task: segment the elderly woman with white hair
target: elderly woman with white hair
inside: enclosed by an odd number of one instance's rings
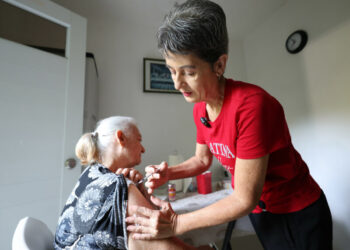
[[[57,226],[54,245],[55,249],[196,249],[173,237],[168,239],[149,241],[135,240],[127,234],[125,218],[130,212],[131,205],[139,205],[151,208],[148,194],[142,185],[133,185],[142,179],[142,175],[132,167],[141,163],[141,155],[145,150],[141,142],[142,137],[133,118],[128,117],[114,116],[100,121],[94,132],[84,134],[79,140],[76,146],[76,154],[83,165],[88,165],[80,177],[64,207]],[[199,249],[205,249],[210,247],[202,247]]]

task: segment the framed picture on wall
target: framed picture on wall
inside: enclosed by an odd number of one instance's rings
[[[169,93],[181,93],[174,88],[174,84],[169,69],[166,67],[165,60],[159,59],[144,58],[143,60],[144,82],[143,91],[146,92]]]

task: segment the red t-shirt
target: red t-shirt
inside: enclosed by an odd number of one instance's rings
[[[293,147],[282,107],[278,101],[261,88],[252,84],[227,79],[226,83],[224,101],[220,114],[214,122],[209,121],[204,102],[196,103],[193,112],[194,119],[197,129],[197,143],[207,145],[211,152],[232,175],[232,185],[234,189],[234,173],[236,157],[243,159],[255,159],[270,154],[265,182],[260,200],[264,202],[267,211],[274,213],[287,213],[301,210],[315,201],[320,197],[321,189],[311,176],[308,168],[298,152]],[[210,125],[210,129],[203,125],[199,119],[206,116]],[[252,211],[257,214],[263,210],[258,206]]]

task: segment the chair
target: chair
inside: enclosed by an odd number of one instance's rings
[[[54,236],[46,224],[39,220],[34,218],[28,217],[24,217],[26,218],[21,219],[18,224],[15,230],[12,240],[12,250],[49,250],[54,249],[53,244]]]
[[[235,226],[236,222],[236,220],[229,222],[226,229],[225,236],[222,247],[221,249],[224,250],[232,250],[230,242],[233,230]]]

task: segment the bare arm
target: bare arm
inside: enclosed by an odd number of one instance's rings
[[[268,155],[257,159],[246,160],[237,158],[236,162],[234,178],[235,182],[235,190],[231,195],[205,208],[186,214],[178,215],[176,226],[176,234],[180,234],[194,229],[206,227],[224,223],[238,218],[248,214],[254,209],[260,199],[265,179],[268,162]],[[220,213],[216,212],[218,211],[223,211]]]
[[[187,244],[183,242],[179,239],[175,237],[172,237],[164,239],[153,240],[151,241],[137,240],[132,237],[134,233],[130,233],[128,236],[128,248],[131,250],[135,249],[139,250],[156,249],[182,250],[184,249],[193,250],[197,249],[204,250],[208,250],[212,249],[208,246],[204,246],[196,248]],[[129,216],[134,214],[134,211],[132,211],[132,206],[143,206],[148,208],[153,209],[153,204],[150,203],[139,190],[136,186],[130,185],[128,189],[128,202],[127,215]]]
[[[136,208],[137,213],[143,215],[143,219],[136,220],[130,216],[127,222],[134,223],[140,223],[142,227],[129,226],[128,230],[134,232],[133,238],[138,239],[152,239],[168,237],[174,235],[179,235],[191,230],[221,224],[236,219],[245,215],[252,211],[260,199],[265,179],[269,156],[269,155],[256,159],[245,160],[236,158],[235,175],[235,189],[233,194],[207,207],[190,213],[178,215],[172,211],[170,203],[162,204],[154,199],[150,200],[159,207],[162,207],[160,211],[151,210],[147,208],[141,207]],[[164,219],[171,223],[164,224]]]
[[[196,147],[195,155],[187,160],[178,165],[172,166],[169,167],[169,180],[185,178],[186,177],[192,177],[197,175],[209,169],[210,165],[211,165],[213,156],[206,144],[198,144],[197,142]]]

